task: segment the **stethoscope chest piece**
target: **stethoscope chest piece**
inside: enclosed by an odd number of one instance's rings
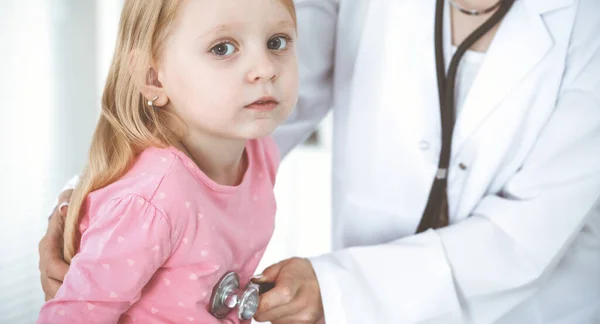
[[[240,320],[248,320],[252,318],[256,312],[259,302],[259,290],[258,285],[250,283],[245,290],[241,291],[239,276],[234,272],[228,272],[222,277],[213,289],[210,302],[210,313],[217,318],[221,319],[225,317],[234,309],[238,309],[237,315]]]

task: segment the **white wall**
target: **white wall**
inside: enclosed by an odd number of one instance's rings
[[[1,113],[0,126],[0,323],[33,323],[43,300],[39,281],[37,245],[45,229],[47,217],[56,195],[66,178],[82,168],[90,136],[97,117],[96,38],[96,17],[95,2],[74,0],[0,0],[0,69],[1,73],[0,82]]]
[[[294,150],[285,158],[280,167],[275,190],[278,206],[274,236],[269,245],[263,259],[259,265],[259,272],[270,265],[283,259],[295,256],[305,257],[318,255],[331,251],[330,235],[331,229],[331,173],[330,169],[331,159],[330,149],[322,143],[317,146],[302,146]],[[321,129],[328,129],[332,120],[328,118],[323,124]]]

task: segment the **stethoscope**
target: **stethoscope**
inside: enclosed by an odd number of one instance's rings
[[[444,0],[437,0],[435,19],[435,47],[436,67],[442,129],[442,144],[437,171],[430,192],[427,204],[416,232],[419,233],[431,228],[439,228],[448,225],[449,219],[447,192],[447,183],[451,154],[452,139],[455,119],[455,100],[454,96],[456,76],[460,60],[467,50],[478,40],[502,20],[513,4],[515,0],[501,0],[488,11],[498,8],[495,13],[460,44],[451,60],[447,76],[445,70],[443,47],[443,28]],[[458,9],[462,12],[468,14],[477,14],[472,11]],[[455,2],[450,0],[451,5],[457,6]]]
[[[237,309],[237,317],[241,320],[250,320],[256,312],[259,304],[259,296],[273,288],[274,283],[256,283],[251,281],[244,289],[240,289],[240,282],[238,274],[234,272],[226,272],[220,279],[214,287],[210,298],[209,311],[212,315],[219,319],[223,318],[236,309]]]

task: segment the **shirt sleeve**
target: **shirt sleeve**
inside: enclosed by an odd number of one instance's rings
[[[79,180],[79,175],[75,175],[70,179],[68,181],[63,187],[60,191],[59,194],[65,191],[65,190],[74,189],[76,186]],[[53,205],[48,209],[52,212],[50,212],[48,218],[50,218],[54,212],[57,207],[58,209],[59,205],[58,195],[57,194],[57,199],[55,199]]]
[[[75,188],[79,180],[79,175],[75,175],[64,185],[61,191],[61,192],[66,190],[73,189]]]
[[[161,265],[166,261],[172,250],[171,229],[169,222],[151,203],[136,194],[108,201],[97,215],[92,215],[89,227],[82,233],[80,251],[73,258],[67,275],[55,298],[45,303],[41,309],[37,323],[80,323],[84,318],[86,323],[117,323],[121,315],[140,298],[142,289]]]

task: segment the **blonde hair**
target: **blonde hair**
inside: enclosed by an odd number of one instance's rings
[[[101,104],[101,114],[92,138],[87,164],[73,193],[65,222],[63,252],[63,257],[69,264],[78,250],[80,238],[79,227],[80,217],[85,208],[86,199],[89,193],[102,188],[116,181],[126,173],[139,153],[149,146],[165,147],[171,145],[183,135],[180,129],[177,133],[168,126],[181,121],[166,109],[153,109],[149,107],[140,92],[139,86],[147,83],[150,66],[159,56],[176,18],[179,5],[183,0],[125,0],[121,14],[116,47],[104,89]],[[296,17],[293,0],[281,0],[290,13],[296,25]]]

